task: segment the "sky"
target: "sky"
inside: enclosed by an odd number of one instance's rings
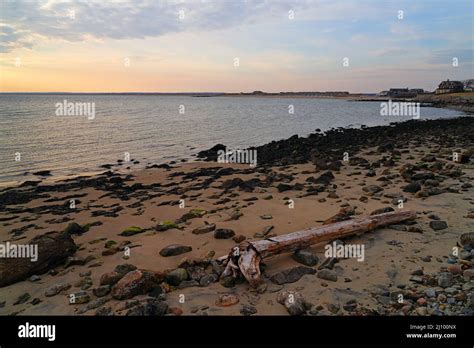
[[[329,91],[376,92],[397,87],[422,88],[433,91],[442,79],[461,80],[474,78],[474,0],[410,0],[404,1],[382,0],[204,0],[181,1],[137,0],[66,1],[46,0],[0,0],[0,92],[248,92],[259,90],[270,92],[291,91]]]

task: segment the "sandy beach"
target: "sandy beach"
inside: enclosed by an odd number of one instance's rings
[[[460,245],[460,235],[474,231],[472,183],[474,173],[472,164],[474,123],[470,117],[449,120],[412,121],[396,125],[354,130],[337,130],[268,144],[256,149],[260,159],[255,169],[243,164],[223,164],[214,162],[212,151],[202,155],[207,161],[169,165],[156,165],[144,170],[118,174],[118,165],[100,175],[73,179],[55,183],[27,182],[18,187],[0,190],[0,237],[2,243],[23,244],[47,234],[62,235],[73,248],[46,262],[47,266],[41,271],[27,269],[32,266],[13,259],[1,259],[0,315],[287,315],[289,311],[276,299],[283,291],[295,291],[304,298],[306,315],[471,315],[474,304],[474,289],[471,245]],[[235,245],[244,241],[267,238],[319,226],[335,215],[342,219],[369,215],[376,210],[416,210],[417,218],[410,223],[387,227],[345,239],[341,243],[365,245],[364,260],[338,258],[326,260],[324,245],[313,245],[299,258],[289,253],[265,259],[263,272],[264,286],[254,289],[243,279],[233,284],[218,279],[223,268],[215,259],[228,253]]]

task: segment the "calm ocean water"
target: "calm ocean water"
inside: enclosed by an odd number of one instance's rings
[[[141,162],[137,167],[143,167],[147,164],[168,162],[173,159],[189,158],[200,150],[222,143],[231,148],[243,148],[289,137],[294,134],[304,136],[319,128],[323,130],[335,127],[380,125],[409,119],[409,117],[380,117],[380,104],[375,102],[353,102],[329,99],[221,97],[210,97],[132,95],[0,95],[0,183],[30,180],[36,177],[30,173],[42,170],[51,170],[54,176],[76,175],[99,170],[99,165],[113,163],[122,158],[127,151],[131,158]],[[95,118],[90,120],[85,116],[56,116],[56,103],[71,102],[84,102],[95,103]],[[433,108],[421,108],[421,119],[460,116],[462,112]],[[15,161],[15,153],[21,153],[21,161]],[[288,112],[289,105],[294,105],[294,115]]]

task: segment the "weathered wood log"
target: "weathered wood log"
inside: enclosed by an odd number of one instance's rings
[[[232,276],[236,278],[240,274],[244,276],[252,287],[257,287],[261,283],[259,266],[262,259],[282,253],[295,251],[299,249],[303,249],[311,245],[346,237],[352,235],[361,234],[385,226],[398,223],[416,218],[416,213],[412,211],[403,211],[401,212],[391,212],[365,217],[347,220],[319,227],[256,241],[250,241],[244,242],[233,248],[229,255],[219,258],[227,266],[221,276],[222,277]]]

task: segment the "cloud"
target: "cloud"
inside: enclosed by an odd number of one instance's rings
[[[372,16],[380,16],[380,11],[386,11],[386,6],[381,8],[371,1],[360,2],[349,0],[338,2],[325,0],[210,0],[169,1],[159,0],[127,0],[111,1],[91,0],[75,1],[53,0],[2,0],[0,15],[0,24],[6,29],[1,38],[1,46],[4,52],[22,47],[31,47],[33,43],[50,40],[62,40],[73,42],[95,39],[139,39],[162,36],[171,33],[187,31],[205,31],[235,27],[241,25],[286,20],[290,10],[295,11],[295,21],[324,21],[338,19],[355,20]]]
[[[53,1],[48,1],[2,1],[2,10],[0,14],[2,49],[6,50],[21,47],[31,47],[28,43],[32,36],[70,41],[81,41],[87,38],[109,39],[137,39],[160,36],[170,33],[188,30],[210,30],[237,25],[256,16],[271,12],[280,6],[264,1],[253,1],[249,3],[241,1],[191,1],[187,2],[142,0],[142,1]]]

